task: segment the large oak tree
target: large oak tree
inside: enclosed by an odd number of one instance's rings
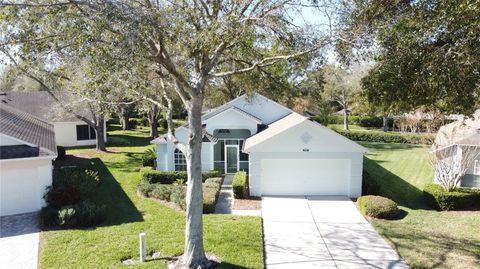
[[[432,0],[408,1],[357,0],[351,3],[352,16],[344,18],[345,29],[351,33],[361,32],[365,37],[354,46],[350,43],[344,51],[357,52],[372,52],[377,64],[362,82],[371,103],[382,107],[385,112],[409,111],[420,106],[425,106],[431,109],[439,109],[444,112],[469,114],[480,105],[480,51],[479,47],[480,33],[480,6],[476,0],[444,1]]]
[[[60,62],[73,55],[77,57],[108,57],[117,61],[141,58],[159,69],[159,76],[169,82],[167,86],[177,94],[188,112],[188,127],[190,135],[186,144],[175,143],[186,155],[188,178],[187,183],[185,245],[184,254],[178,265],[183,268],[208,267],[209,262],[205,255],[203,241],[201,157],[202,131],[201,113],[206,89],[211,81],[233,75],[246,73],[304,55],[322,48],[335,40],[330,27],[327,31],[308,31],[294,23],[294,11],[304,2],[287,0],[212,1],[196,0],[171,1],[151,0],[138,1],[133,0],[34,0],[30,1],[4,1],[1,11],[2,43],[9,44],[13,50],[22,57],[51,57]],[[176,141],[173,133],[169,131],[171,140]],[[323,5],[325,1],[311,1]]]

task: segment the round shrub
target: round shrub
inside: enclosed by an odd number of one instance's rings
[[[360,211],[365,215],[376,218],[383,219],[393,219],[399,216],[400,210],[395,202],[387,198],[379,196],[368,195],[364,196],[358,198],[357,203],[357,207],[358,205]]]
[[[138,190],[139,192],[146,197],[150,197],[152,192],[155,188],[156,184],[152,184],[145,180],[141,180],[140,185],[139,183]]]

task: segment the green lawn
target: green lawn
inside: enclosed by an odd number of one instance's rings
[[[108,206],[107,220],[101,226],[89,229],[42,231],[41,238],[39,264],[41,268],[122,268],[121,259],[130,256],[138,260],[138,233],[147,232],[147,250],[159,251],[164,259],[157,260],[134,266],[136,268],[164,268],[168,257],[180,255],[183,251],[185,215],[155,201],[139,197],[136,192],[137,185],[140,179],[138,171],[141,164],[140,154],[148,148],[147,129],[139,131],[114,131],[108,133],[120,144],[128,142],[129,146],[116,146],[108,147],[109,153],[100,153],[91,149],[78,149],[68,150],[67,153],[82,157],[90,157],[102,175],[102,182],[93,199]],[[246,217],[222,215],[204,215],[204,234],[206,251],[214,254],[222,260],[221,268],[263,268],[263,253],[261,219],[257,217]]]
[[[422,197],[422,189],[425,184],[431,182],[433,177],[433,172],[428,160],[428,147],[416,145],[371,143],[361,143],[370,150],[365,159],[365,168],[380,186],[381,195],[388,197],[400,204],[402,209],[407,213],[406,217],[400,220],[393,221],[379,220],[370,220],[375,228],[392,243],[401,256],[414,268],[480,268],[480,211],[439,212],[430,210],[424,205]]]

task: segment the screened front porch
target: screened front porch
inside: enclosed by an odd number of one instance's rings
[[[249,155],[242,152],[244,142],[246,138],[250,137],[250,131],[245,129],[236,130],[228,129],[218,129],[214,131],[214,136],[218,138],[217,142],[214,146],[214,154],[213,158],[214,162],[214,169],[221,171],[224,173],[234,173],[238,171],[248,171],[249,165]]]

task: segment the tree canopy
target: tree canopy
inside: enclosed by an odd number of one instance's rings
[[[0,13],[1,49],[26,62],[40,61],[48,63],[47,74],[55,76],[58,67],[70,59],[87,60],[91,63],[98,63],[93,70],[91,85],[100,87],[106,83],[114,85],[123,80],[118,74],[118,68],[127,74],[138,66],[137,61],[144,62],[146,67],[155,70],[164,93],[175,92],[188,112],[188,129],[190,134],[186,143],[180,143],[169,129],[168,137],[186,156],[188,175],[186,201],[186,238],[183,258],[179,262],[182,268],[202,268],[210,266],[203,247],[201,151],[203,133],[201,115],[204,98],[210,85],[220,85],[217,81],[233,75],[239,75],[270,69],[271,74],[289,72],[290,65],[282,70],[276,70],[278,64],[301,58],[336,41],[331,27],[321,30],[298,26],[291,15],[304,5],[304,1],[289,0],[285,1],[264,0],[242,1],[204,1],[110,0],[67,1],[41,0],[19,1],[3,1]],[[323,0],[324,5],[331,1]],[[271,88],[267,82],[265,88]],[[168,101],[170,97],[162,95]],[[262,81],[261,75],[257,81]]]
[[[480,6],[476,0],[463,0],[455,2],[433,0],[403,1],[357,0],[352,5],[352,16],[344,20],[350,32],[364,32],[364,38],[350,47],[351,51],[372,51],[377,64],[363,81],[363,86],[370,102],[377,104],[387,111],[407,111],[422,106],[439,109],[444,112],[469,114],[480,105],[480,48],[478,44],[480,37]]]

